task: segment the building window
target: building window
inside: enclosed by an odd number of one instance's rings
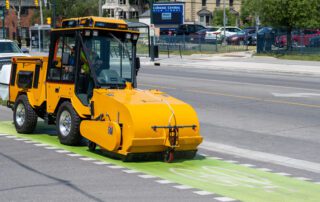
[[[125,5],[126,4],[126,0],[119,0],[119,4],[121,5]]]
[[[137,11],[130,11],[129,14],[129,18],[132,19],[138,19],[139,16]]]
[[[216,0],[216,7],[220,7],[220,0]]]
[[[229,0],[229,5],[231,8],[232,6],[233,8],[234,0]]]
[[[119,11],[119,19],[127,19],[127,15],[125,11]]]
[[[207,0],[202,0],[202,6],[206,6]]]
[[[114,9],[106,9],[106,17],[114,17]]]
[[[132,5],[138,5],[138,0],[129,0],[129,4]]]
[[[21,16],[27,16],[29,12],[29,9],[27,8],[21,8]]]

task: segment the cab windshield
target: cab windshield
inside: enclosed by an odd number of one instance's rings
[[[130,54],[129,49],[130,51],[132,46],[131,41],[122,40],[116,37],[112,34],[105,36],[100,36],[84,37],[83,44],[83,48],[85,55],[85,57],[88,62],[90,67],[90,71],[94,71],[93,72],[96,77],[96,80],[101,87],[110,88],[124,88],[126,82],[132,82],[132,67]],[[80,54],[83,55],[83,53]]]

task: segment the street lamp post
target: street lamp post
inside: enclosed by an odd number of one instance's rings
[[[223,20],[224,34],[224,39],[222,40],[225,40],[226,36],[226,4],[225,0],[224,0],[223,5]]]
[[[151,37],[151,52],[150,50],[151,61],[154,61],[155,57],[154,52],[154,36],[153,34]],[[153,5],[154,1],[153,3],[154,0],[150,0],[150,23],[152,26],[154,22],[153,21]],[[154,32],[152,33],[154,34]]]
[[[51,3],[52,7],[52,18],[51,27],[54,28],[56,27],[56,0],[52,0],[52,5]]]
[[[3,34],[2,35],[4,40],[5,36],[5,7],[3,7],[5,6],[1,7],[1,11],[0,15],[2,20],[2,30]]]

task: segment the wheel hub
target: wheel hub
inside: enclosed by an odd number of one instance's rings
[[[59,127],[60,131],[63,136],[68,136],[71,130],[72,123],[71,122],[71,116],[69,112],[67,111],[63,111],[60,116],[59,123]]]
[[[22,126],[24,124],[25,120],[25,108],[23,104],[21,103],[17,106],[16,115],[16,123],[20,126]]]

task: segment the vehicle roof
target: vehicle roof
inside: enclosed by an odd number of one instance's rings
[[[104,17],[90,16],[86,16],[84,17],[70,18],[62,20],[62,22],[72,20],[79,20],[79,21],[83,19],[87,19],[91,18],[94,22],[100,21],[99,22],[109,23],[120,24],[125,24],[125,25],[127,24],[124,20],[120,19],[108,18]]]

